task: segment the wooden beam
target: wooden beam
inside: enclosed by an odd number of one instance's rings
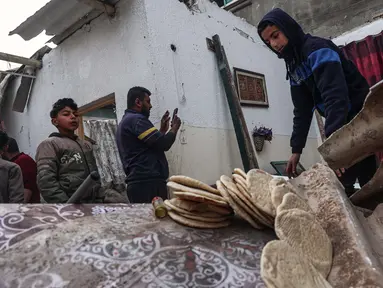
[[[249,171],[250,169],[259,168],[257,160],[243,113],[229,64],[225,52],[224,48],[221,44],[220,39],[218,35],[214,35],[213,38],[214,48],[219,71],[222,79],[231,115],[242,160],[245,171]]]
[[[84,127],[83,118],[80,114],[79,119],[79,126],[76,132],[77,132],[77,135],[80,139],[84,140],[85,135],[84,134]]]
[[[110,17],[114,17],[116,10],[115,12],[115,7],[109,4],[101,2],[97,0],[77,0],[77,1],[87,5],[99,11],[105,11]]]
[[[1,52],[0,53],[0,60],[16,63],[37,68],[41,68],[42,66],[42,61],[36,60],[14,55]]]
[[[83,115],[87,113],[101,108],[110,105],[115,104],[115,93],[112,93],[108,95],[98,99],[92,102],[80,107],[78,110],[78,114],[81,115]]]

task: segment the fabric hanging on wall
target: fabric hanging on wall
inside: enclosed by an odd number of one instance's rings
[[[126,193],[125,175],[119,154],[115,138],[117,127],[117,120],[86,120],[84,123],[85,127],[89,132],[89,137],[96,141],[96,145],[93,146],[94,154],[101,179],[102,187],[116,190],[121,193]]]
[[[374,85],[383,79],[383,30],[380,34],[368,36],[364,40],[352,42],[341,48],[347,58],[354,62],[358,69],[361,73],[366,79],[370,86]],[[383,152],[377,152],[377,156],[383,163]]]

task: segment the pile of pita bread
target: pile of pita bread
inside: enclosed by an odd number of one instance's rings
[[[258,169],[250,170],[247,174],[242,170],[236,167],[231,176],[222,175],[216,183],[217,189],[199,181],[186,176],[171,176],[167,185],[175,198],[164,202],[169,211],[169,216],[175,221],[184,225],[196,228],[220,228],[229,225],[229,218],[234,210],[235,214],[246,221],[253,227],[257,229],[263,229],[266,227],[273,228],[276,214],[273,202],[282,201],[281,189],[283,190],[285,186],[292,190],[292,186],[282,179],[274,179],[270,174]],[[277,189],[274,197],[271,196],[272,192],[278,185],[282,187]]]
[[[274,228],[279,240],[269,242],[262,251],[261,266],[261,276],[268,287],[282,288],[289,287],[302,288],[306,287],[317,288],[328,288],[332,286],[326,280],[332,265],[333,251],[331,242],[327,234],[321,226],[307,202],[295,189],[290,183],[282,178],[274,178],[266,172],[258,169],[250,170],[247,174],[240,169],[236,168],[231,177],[222,175],[216,183],[217,189],[199,181],[185,176],[172,176],[167,184],[175,198],[164,201],[170,216],[174,221],[187,226],[197,228],[219,228],[228,226],[233,212],[257,229],[262,229],[266,227]]]
[[[301,198],[294,190],[293,186],[283,179],[273,179],[269,181],[269,190],[270,194],[265,193],[261,195],[252,190],[258,202],[262,202],[266,211],[275,217],[274,228],[277,236],[280,240],[271,241],[265,246],[262,252],[261,263],[261,274],[262,278],[268,287],[273,287],[277,288],[288,287],[302,288],[306,287],[319,288],[327,288],[332,286],[326,280],[332,266],[333,252],[331,241],[324,229],[321,226],[305,199]],[[258,183],[266,182],[266,176],[260,176],[261,172],[256,171],[249,172],[247,177],[253,177],[254,182],[258,177]]]
[[[164,203],[168,210],[168,215],[175,221],[183,225],[195,228],[207,228],[212,229],[225,227],[230,225],[230,219],[233,215],[233,211],[228,202],[223,198],[218,190],[204,183],[186,176],[171,176],[167,184],[168,188],[171,190],[174,197],[170,200],[165,200]]]
[[[273,227],[274,218],[264,211],[262,202],[257,202],[257,199],[252,195],[251,191],[254,191],[254,184],[251,177],[239,168],[235,168],[231,178],[222,174],[221,179],[216,182],[217,188],[223,197],[230,205],[238,216],[245,220],[253,227],[257,229],[262,229],[266,227]],[[263,186],[256,189],[260,193],[264,193]],[[259,183],[256,183],[257,188]]]

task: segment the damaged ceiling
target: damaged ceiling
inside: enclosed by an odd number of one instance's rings
[[[6,71],[11,72],[10,74],[0,73],[0,108],[1,110],[2,103],[9,84],[16,76],[25,75],[21,78],[21,82],[17,88],[16,96],[14,101],[12,110],[23,113],[27,103],[33,83],[34,76],[36,72],[35,69],[29,66],[23,65],[16,69]],[[44,46],[37,51],[30,59],[42,60],[43,56],[52,50],[48,46]],[[33,76],[31,77],[24,77],[26,76]]]
[[[15,29],[8,34],[11,35],[17,34],[27,41],[32,39],[45,30],[46,31],[46,35],[55,36],[50,42],[58,44],[68,37],[81,27],[100,15],[105,12],[110,16],[114,11],[114,5],[120,0],[106,0],[102,1],[96,0],[51,0],[33,15],[28,18]]]

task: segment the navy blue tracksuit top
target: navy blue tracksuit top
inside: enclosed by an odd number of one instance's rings
[[[171,132],[164,134],[157,130],[145,115],[133,110],[128,109],[119,124],[116,135],[116,140],[121,160],[127,177],[126,178],[127,183],[144,182],[156,180],[166,181],[169,175],[168,163],[165,154],[171,147],[175,140],[176,135]]]
[[[285,12],[277,8],[265,15],[258,27],[262,27],[266,21],[275,25],[282,31],[289,40],[288,49],[284,49],[281,55],[277,53],[279,57],[285,59],[291,90],[291,94],[294,110],[293,130],[290,143],[293,153],[301,153],[305,146],[314,110],[317,109],[322,116],[326,118],[325,125],[325,137],[329,136],[349,121],[361,110],[369,89],[368,83],[351,61],[347,59],[342,52],[332,41],[325,39],[305,34],[299,24]]]

